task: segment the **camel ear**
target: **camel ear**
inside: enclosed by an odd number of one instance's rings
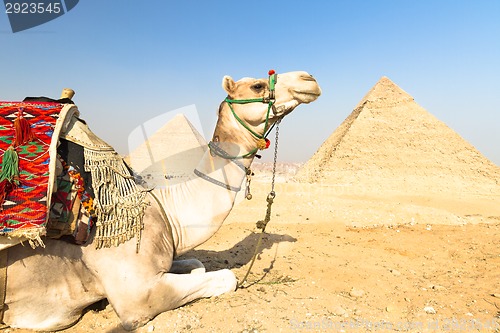
[[[233,79],[229,76],[224,76],[222,83],[222,86],[223,88],[230,96],[233,91],[235,86],[235,83]]]

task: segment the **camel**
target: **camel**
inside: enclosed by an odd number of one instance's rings
[[[314,102],[322,92],[313,76],[305,72],[291,72],[271,75],[269,79],[244,78],[236,82],[229,76],[224,76],[222,86],[229,96],[220,105],[217,122],[210,147],[202,158],[192,178],[188,182],[151,190],[148,196],[149,205],[143,219],[144,227],[138,252],[135,242],[131,240],[117,247],[96,249],[91,242],[83,247],[56,240],[44,239],[45,247],[33,249],[28,246],[19,245],[9,248],[4,319],[4,323],[11,327],[47,331],[64,329],[76,323],[87,306],[104,299],[108,300],[126,330],[132,330],[142,326],[159,314],[200,298],[211,297],[236,290],[237,280],[233,272],[228,269],[206,272],[202,263],[195,259],[179,261],[174,259],[208,240],[221,226],[233,207],[236,195],[262,141],[262,136],[272,124],[286,116],[300,104]]]

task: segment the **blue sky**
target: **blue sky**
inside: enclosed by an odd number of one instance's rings
[[[388,77],[415,98],[416,102],[456,131],[496,164],[500,165],[500,25],[500,0],[429,0],[275,1],[180,1],[158,0],[131,1],[119,0],[82,0],[74,9],[57,19],[30,30],[13,34],[3,9],[0,15],[0,100],[19,100],[27,96],[58,96],[64,86],[76,90],[75,102],[93,130],[123,153],[127,153],[127,138],[134,128],[152,118],[181,107],[195,105],[205,136],[211,136],[216,119],[216,109],[225,96],[220,80],[226,74],[238,79],[245,76],[264,77],[270,67],[280,72],[304,70],[314,75],[322,87],[323,95],[314,103],[300,107],[284,121],[281,130],[280,161],[306,161],[349,114],[359,101],[382,76]]]

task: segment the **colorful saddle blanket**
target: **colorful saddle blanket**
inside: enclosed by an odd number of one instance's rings
[[[76,243],[82,243],[88,239],[90,229],[95,221],[96,231],[93,240],[97,248],[104,247],[117,246],[136,236],[138,247],[143,226],[142,220],[147,203],[145,199],[147,192],[138,186],[122,159],[113,148],[93,134],[83,121],[78,119],[79,112],[75,105],[50,102],[36,102],[0,102],[0,237],[6,247],[0,242],[0,250],[11,245],[10,239],[27,239],[33,247],[43,244],[41,237],[47,235],[57,238],[70,234]],[[66,157],[67,169],[57,172],[56,168],[60,157],[57,149],[65,140],[75,144],[81,149],[78,154],[81,158],[78,164]],[[94,206],[89,208],[88,194],[78,190],[79,174],[88,177],[87,184],[91,184]],[[63,225],[58,223],[69,221],[78,227],[68,229]],[[92,215],[94,221],[87,220]]]
[[[34,245],[42,244],[40,237],[44,234],[47,221],[47,208],[50,204],[50,195],[52,186],[51,171],[54,167],[51,154],[51,149],[55,149],[52,139],[56,129],[56,125],[60,119],[65,104],[45,102],[0,102],[0,156],[1,160],[0,175],[0,234],[6,234],[11,237],[25,237]],[[68,106],[63,114],[67,114]]]

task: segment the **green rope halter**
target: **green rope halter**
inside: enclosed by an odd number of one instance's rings
[[[238,122],[256,138],[261,140],[265,140],[268,135],[271,131],[274,126],[269,127],[269,118],[270,112],[275,102],[275,87],[277,80],[277,75],[274,70],[270,70],[268,74],[269,74],[269,97],[256,98],[252,99],[243,99],[237,100],[226,98],[225,101],[228,105],[233,115]],[[232,104],[243,104],[256,103],[258,102],[267,103],[268,107],[265,121],[263,134],[259,134],[252,130],[249,125],[238,116],[234,110]],[[233,159],[246,158],[251,156],[255,154],[259,149],[258,147],[243,155],[235,156],[221,155],[217,150],[213,149],[213,143],[210,141],[209,146],[211,152],[216,154],[227,159]]]

